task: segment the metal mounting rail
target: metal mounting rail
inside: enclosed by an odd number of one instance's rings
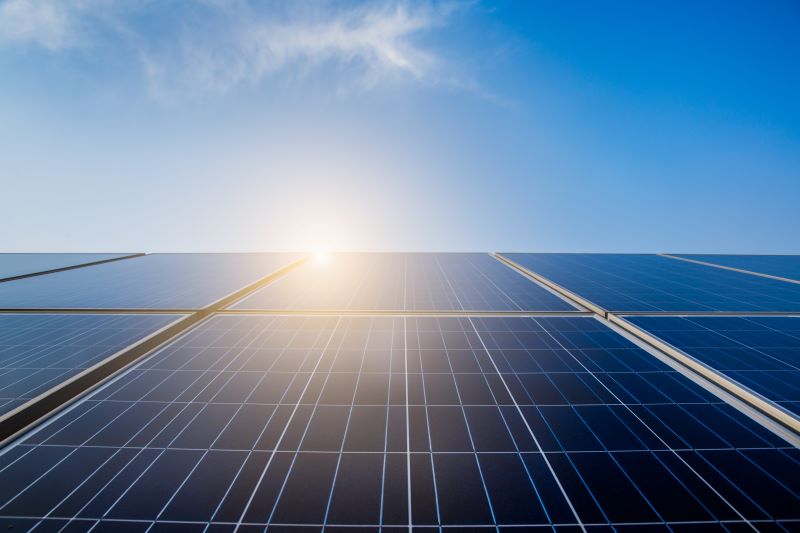
[[[537,280],[578,304],[591,310],[601,319],[622,329],[657,350],[679,364],[680,369],[695,376],[699,376],[714,386],[716,390],[726,394],[716,394],[723,399],[729,394],[757,413],[764,416],[796,436],[800,436],[800,419],[769,400],[744,387],[713,368],[700,362],[694,358],[626,320],[620,315],[641,313],[621,313],[611,312],[577,295],[546,278],[527,269],[500,254],[494,254],[498,259],[508,264],[520,272]],[[693,314],[684,312],[648,312],[644,314],[655,316],[684,316]],[[793,313],[738,313],[735,315],[754,314],[772,316],[789,316]],[[702,315],[715,316],[731,316],[730,313],[703,312]],[[744,413],[763,425],[763,420],[750,413]]]
[[[604,318],[608,316],[608,311],[588,300],[570,291],[542,276],[522,266],[498,253],[494,253],[494,257],[524,275],[533,279],[557,293],[575,305],[576,304],[581,308],[587,309],[596,314]]]
[[[608,320],[667,355],[695,373],[700,375],[724,390],[800,436],[800,420],[788,412],[767,399],[757,394],[729,378],[712,367],[701,362],[695,358],[665,342],[621,317],[611,314]]]
[[[489,317],[541,316],[548,317],[594,316],[592,312],[579,310],[571,311],[502,311],[480,310],[363,310],[331,309],[327,310],[321,309],[227,309],[217,313],[228,315],[260,315],[283,316],[335,316],[374,317]]]

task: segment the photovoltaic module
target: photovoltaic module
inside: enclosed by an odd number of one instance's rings
[[[300,254],[163,254],[135,256],[0,283],[0,526],[17,530],[90,531],[273,531],[582,530],[797,530],[800,526],[800,295],[800,286],[757,270],[769,262],[750,255],[716,266],[667,256],[607,254],[334,253],[321,262]],[[66,261],[32,257],[28,270]],[[95,378],[95,369],[119,360],[110,376]],[[234,302],[217,303],[247,286]],[[604,311],[597,313],[581,305],[581,299]],[[7,268],[20,272],[20,257]]]

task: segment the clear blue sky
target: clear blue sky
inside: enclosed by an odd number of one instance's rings
[[[0,249],[7,251],[210,251],[304,249],[314,246],[371,250],[631,251],[800,253],[800,5],[796,2],[525,2],[387,3],[219,1],[0,0]]]

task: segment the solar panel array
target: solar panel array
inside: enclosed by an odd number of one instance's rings
[[[4,308],[28,308],[182,309],[203,307],[299,258],[299,254],[266,254],[155,254],[0,284],[0,305]]]
[[[0,416],[64,381],[175,320],[176,315],[95,315],[8,314],[0,316]]]
[[[797,518],[800,462],[796,449],[591,318],[446,318],[217,316],[87,399],[4,455],[2,514],[27,519],[51,517],[59,524],[76,520],[85,527],[100,519],[134,521],[144,529],[153,523],[232,526],[356,526],[367,527],[440,526],[658,524],[683,522],[744,524]]]
[[[800,416],[800,317],[708,317],[665,317],[636,316],[626,318],[636,325],[655,335],[752,390]]]
[[[511,253],[503,256],[610,311],[620,312],[800,312],[800,285],[682,261],[656,255],[640,254],[530,254]]]
[[[0,527],[41,531],[225,531],[258,530],[294,531],[529,530],[671,529],[796,530],[800,525],[800,437],[653,349],[558,294],[564,287],[603,307],[630,311],[631,301],[653,316],[627,316],[628,324],[680,348],[740,386],[749,387],[791,412],[798,400],[786,391],[796,390],[800,317],[685,316],[743,302],[779,313],[794,301],[794,284],[656,256],[574,256],[508,255],[552,285],[548,288],[487,254],[334,254],[325,262],[306,261],[228,308],[197,315],[201,321],[0,448]],[[202,307],[289,264],[297,255],[183,257],[180,268],[172,255],[151,264],[134,258],[95,267],[8,282],[5,286],[49,278],[45,285],[0,293],[0,307],[104,307],[95,313],[0,313],[0,356],[43,377],[35,385],[45,388],[178,318],[169,309]],[[109,271],[92,282],[88,271],[127,263],[125,277]],[[137,314],[114,313],[122,308],[148,309]]]
[[[382,254],[335,254],[325,261],[311,261],[276,282],[265,287],[236,305],[235,309],[333,310],[400,310],[545,311],[575,311],[575,307],[546,289],[529,281],[487,254],[440,254],[386,253]]]

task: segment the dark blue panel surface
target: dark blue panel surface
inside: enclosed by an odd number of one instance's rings
[[[0,415],[7,412],[99,362],[109,356],[177,319],[178,315],[54,315],[0,314]]]
[[[325,262],[310,262],[283,278],[248,297],[234,307],[238,309],[347,310],[392,310],[559,311],[575,311],[574,307],[548,290],[526,278],[487,254],[472,253],[334,254]]]
[[[0,279],[41,272],[120,257],[128,254],[79,253],[78,253],[5,253],[0,255]]]
[[[154,254],[145,256],[0,284],[0,308],[115,308],[119,309],[148,308],[179,309],[203,307],[283,267],[300,256],[296,254]]]
[[[800,518],[800,456],[795,448],[592,318],[454,318],[218,316],[179,339],[0,454],[0,517],[19,528],[28,528],[48,516],[48,527],[124,524],[137,529],[213,528],[347,528],[471,527],[598,526],[679,527],[689,522],[694,527],[767,528]]]
[[[800,285],[648,254],[525,254],[511,253],[503,255],[525,268],[542,276],[609,311],[622,312],[647,312],[666,311],[675,312],[716,311],[739,312],[800,312]]]
[[[625,318],[629,321],[757,393],[800,416],[800,317],[660,317],[643,316]]]
[[[800,255],[727,255],[705,254],[681,254],[682,257],[724,266],[746,270],[800,281]]]

